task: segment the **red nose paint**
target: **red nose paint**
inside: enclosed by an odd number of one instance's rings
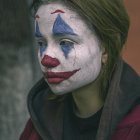
[[[42,65],[48,68],[50,68],[58,66],[60,63],[58,59],[56,58],[52,58],[51,56],[45,55],[42,60],[41,63]]]
[[[50,14],[61,13],[66,13],[63,11],[58,9],[58,10],[55,11]]]

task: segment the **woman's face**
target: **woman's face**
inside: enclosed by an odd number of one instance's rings
[[[53,3],[46,5],[42,5],[38,10],[36,14],[35,25],[35,34],[38,44],[39,49],[38,56],[41,68],[45,79],[52,91],[56,94],[64,94],[72,91],[88,84],[95,81],[99,74],[101,70],[101,60],[103,52],[99,44],[99,41],[97,37],[88,27],[85,23],[80,17],[77,13],[69,9],[65,6],[59,3]]]

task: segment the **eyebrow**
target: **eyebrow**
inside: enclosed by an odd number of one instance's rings
[[[78,34],[69,32],[56,32],[52,34],[55,36],[63,36],[61,37],[66,36],[78,36]]]
[[[35,19],[37,19],[41,17],[39,15],[35,15]]]
[[[56,37],[61,38],[62,37],[66,37],[64,36],[69,37],[78,37],[78,34],[74,34],[63,32],[65,33],[56,33],[54,34],[53,32],[53,36]]]

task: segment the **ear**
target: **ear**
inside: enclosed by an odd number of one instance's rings
[[[103,51],[102,56],[101,62],[102,60],[102,64],[106,64],[107,63],[108,55],[104,47]]]

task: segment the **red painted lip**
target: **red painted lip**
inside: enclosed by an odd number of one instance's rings
[[[62,82],[63,81],[68,79],[78,71],[81,69],[79,69],[75,70],[66,72],[48,72],[44,73],[45,78],[47,78],[48,83],[53,84],[58,84]]]

